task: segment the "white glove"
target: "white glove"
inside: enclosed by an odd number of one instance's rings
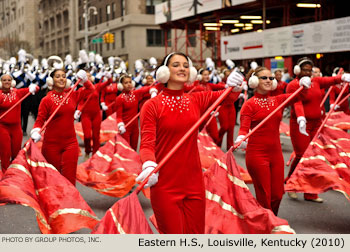
[[[102,102],[101,105],[102,110],[104,111],[108,110],[108,106],[104,103],[106,102]]]
[[[311,78],[307,76],[305,76],[301,78],[299,82],[300,87],[301,86],[305,86],[303,87],[308,89],[309,87],[310,89],[311,83]]]
[[[240,73],[236,71],[232,71],[228,77],[226,83],[229,87],[240,87],[244,79],[242,75],[241,73],[240,75]]]
[[[83,84],[88,80],[86,72],[83,70],[79,70],[76,75],[77,78],[80,79],[81,79],[81,82],[79,83]]]
[[[341,107],[338,105],[333,106],[335,105],[333,104],[331,104],[330,106],[331,110],[334,106],[334,111],[335,111]]]
[[[341,78],[342,81],[346,82],[350,82],[350,74],[348,73],[344,73]]]
[[[34,141],[35,142],[36,142],[40,141],[41,137],[41,136],[40,132],[41,128],[33,128],[30,133],[31,137]]]
[[[243,86],[243,90],[245,91],[249,90],[248,89],[247,81],[243,81],[242,86]]]
[[[35,84],[30,84],[28,88],[29,88],[29,92],[33,95],[36,93],[37,89],[38,86]]]
[[[104,72],[104,76],[108,79],[112,78],[112,76],[110,72],[106,71]]]
[[[244,99],[244,93],[240,93],[238,99]]]
[[[159,91],[155,88],[151,88],[149,92],[151,94],[151,98],[153,98],[157,96],[158,92]]]
[[[126,131],[125,124],[122,122],[118,124],[118,128],[119,132],[121,135],[125,133]]]
[[[297,122],[299,125],[299,132],[302,134],[306,136],[310,136],[309,135],[306,131],[306,118],[302,116],[300,116],[297,118]]]
[[[79,119],[81,115],[81,111],[80,110],[76,110],[74,114],[74,119],[77,120]]]
[[[216,112],[214,111],[213,111],[209,114],[212,115],[215,113],[215,115],[213,116],[218,117],[219,113],[219,112],[214,113]]]
[[[156,168],[158,164],[152,161],[147,161],[143,163],[142,167],[142,171],[136,179],[136,181],[141,182],[145,180],[152,171]],[[149,178],[147,183],[145,184],[144,188],[146,188],[150,187],[154,185],[158,182],[158,180],[159,172],[152,174]]]
[[[241,143],[238,147],[240,149],[246,149],[248,143],[248,139],[247,139]],[[237,144],[246,136],[244,135],[239,135],[236,139],[234,143]]]

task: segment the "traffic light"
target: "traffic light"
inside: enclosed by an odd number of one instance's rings
[[[108,43],[109,37],[108,38],[108,33],[107,33],[103,35],[103,41],[104,43]]]
[[[110,33],[109,34],[109,43],[114,43],[114,34]]]

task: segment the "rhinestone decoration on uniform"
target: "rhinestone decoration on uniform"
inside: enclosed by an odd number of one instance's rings
[[[162,104],[169,107],[171,111],[177,110],[181,113],[184,111],[189,111],[189,106],[190,100],[188,97],[182,96],[172,96],[162,95]]]
[[[56,105],[58,106],[63,100],[65,96],[64,95],[52,94],[51,97],[51,99],[55,104]],[[69,98],[69,96],[65,102],[65,104],[68,104]]]
[[[133,92],[129,92],[131,93],[124,93],[122,94],[122,98],[125,99],[126,102],[134,102],[135,100],[135,96]]]
[[[7,100],[10,102],[14,101],[16,98],[16,92],[12,91],[11,91],[7,93],[3,93],[1,94],[4,100],[5,103]]]
[[[269,98],[255,98],[254,101],[254,103],[258,105],[262,108],[267,108],[265,109],[269,110],[271,109],[269,108],[274,106],[274,100]]]

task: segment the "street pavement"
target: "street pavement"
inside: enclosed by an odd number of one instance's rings
[[[285,194],[282,200],[278,216],[288,221],[290,226],[295,230],[297,234],[350,234],[350,203],[341,193],[334,191],[328,191],[328,192],[318,195],[324,199],[324,203],[316,203],[303,200],[303,195],[298,193],[298,200],[291,199]],[[29,207],[9,204],[4,206],[0,206],[0,234],[40,234],[36,219],[35,212]],[[77,183],[77,187],[82,196],[98,217],[101,219],[105,213],[118,199],[100,194],[89,188]],[[285,163],[287,162],[293,150],[289,137],[281,136],[282,147]],[[150,202],[141,192],[138,197],[147,218],[153,214]],[[245,157],[244,152],[238,150],[234,153],[237,163],[245,168]],[[74,233],[79,234],[87,234],[92,231],[88,229],[81,229]],[[27,132],[31,131],[33,123],[33,118],[30,116]],[[253,185],[247,184],[253,195],[255,195]],[[83,142],[78,138],[80,146],[83,152]],[[288,175],[289,167],[285,167],[285,175]],[[235,126],[235,135],[236,137],[239,126]],[[28,135],[23,139],[23,143],[28,139]],[[79,157],[79,163],[83,161],[83,157]],[[157,233],[151,223],[150,225],[154,232]],[[284,118],[285,123],[289,120]]]

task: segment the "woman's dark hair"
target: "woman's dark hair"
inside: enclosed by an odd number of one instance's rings
[[[207,69],[201,69],[198,71],[199,72],[197,73],[202,75],[206,70],[210,75],[210,71]]]
[[[169,57],[166,64],[167,67],[169,63],[171,58],[175,55],[179,55],[185,57],[189,62],[189,60],[188,56],[181,52],[174,52],[170,57],[169,54],[163,58],[163,59],[161,63],[159,67],[158,65],[158,69],[160,66],[163,66],[167,57],[169,56]]]
[[[122,75],[119,80],[120,83],[123,84],[123,80],[126,78],[128,78],[132,79],[132,77],[126,74],[124,75]]]
[[[65,69],[56,69],[50,73],[50,77],[52,77],[53,78],[56,72],[59,71],[64,71],[62,72],[66,73]]]

